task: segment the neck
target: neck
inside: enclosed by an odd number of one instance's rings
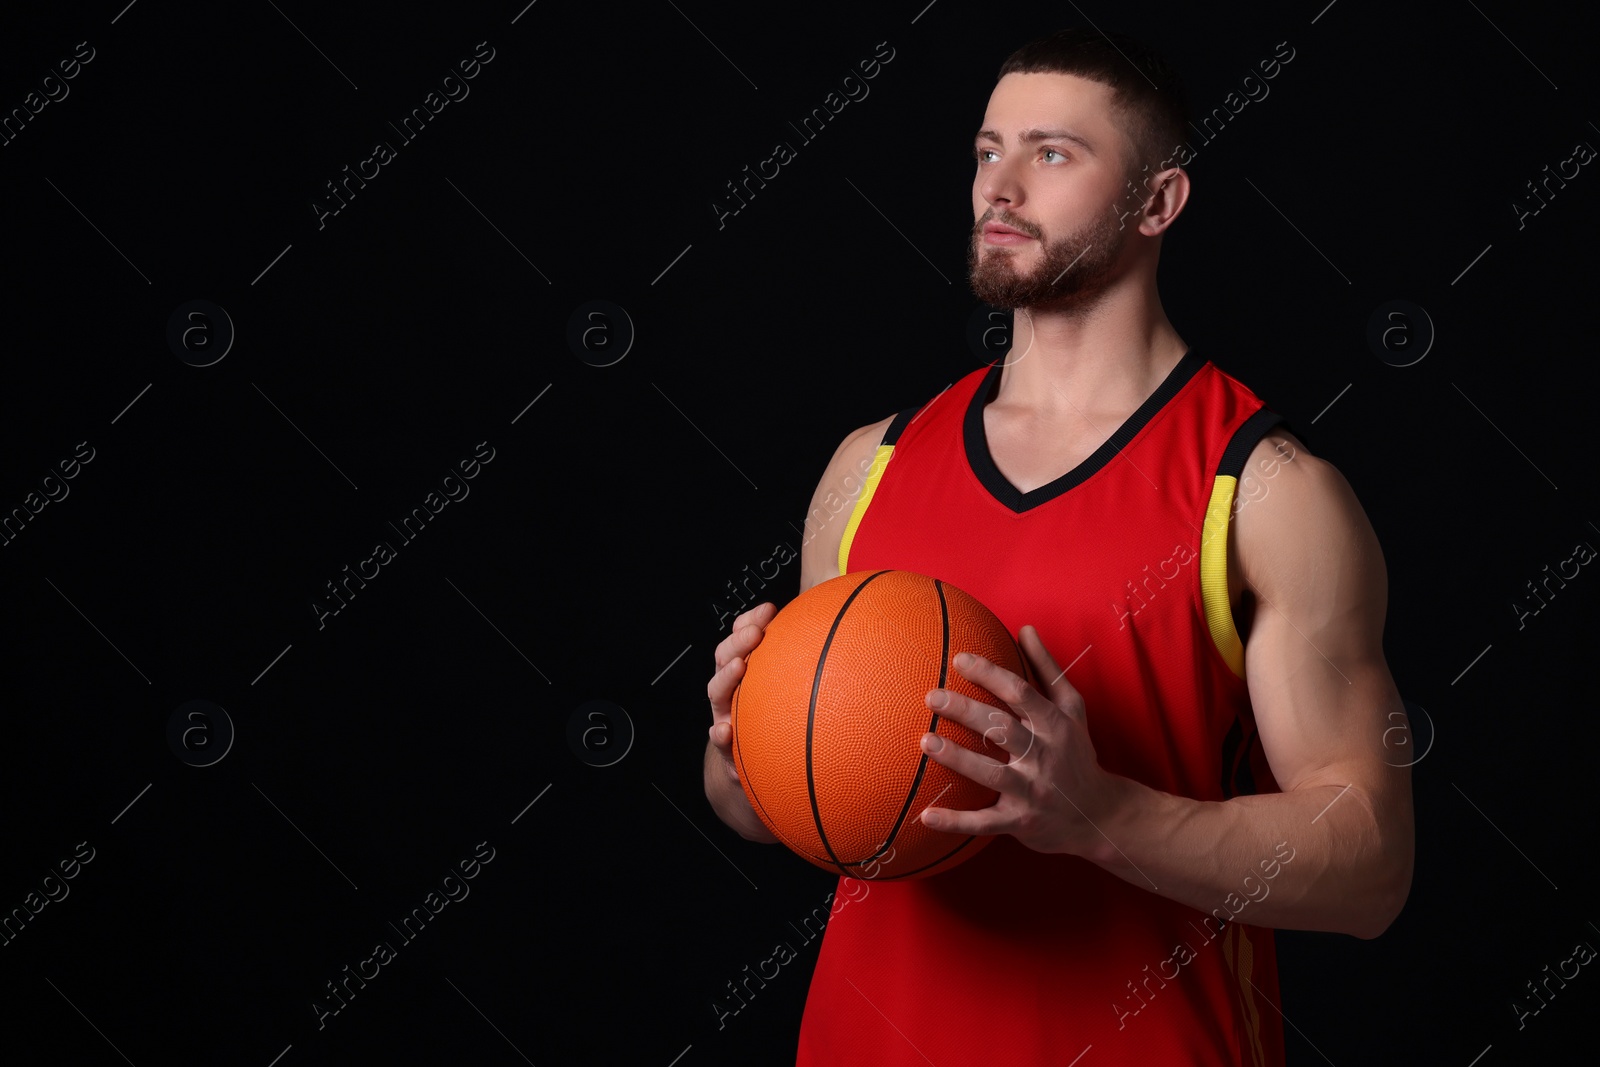
[[[1023,408],[1047,416],[1096,409],[1133,410],[1149,395],[1182,357],[1188,347],[1165,316],[1152,279],[1123,276],[1102,291],[1092,308],[1016,310],[1012,347],[1006,356],[995,403]]]

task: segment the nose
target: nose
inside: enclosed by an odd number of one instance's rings
[[[1025,195],[1021,180],[1020,165],[1015,165],[1008,156],[980,171],[976,192],[992,207],[999,209],[1013,209],[1024,203]]]

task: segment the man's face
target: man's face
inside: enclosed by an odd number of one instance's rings
[[[1110,87],[1073,75],[1050,73],[1011,73],[997,82],[975,142],[976,170],[973,187],[974,227],[969,248],[969,279],[975,296],[994,307],[1081,311],[1096,303],[1117,271],[1127,232],[1122,225],[1123,197],[1131,149],[1126,135],[1116,126]],[[985,231],[992,226],[1011,227],[1021,235]]]

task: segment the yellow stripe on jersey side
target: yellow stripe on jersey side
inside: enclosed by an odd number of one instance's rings
[[[1261,1017],[1252,993],[1255,987],[1252,978],[1254,958],[1254,949],[1244,927],[1233,923],[1224,937],[1223,949],[1225,957],[1238,982],[1241,1012],[1250,1043],[1248,1050],[1254,1067],[1265,1067],[1265,1055],[1261,1039]],[[1229,935],[1236,935],[1238,943],[1236,950]]]
[[[1204,612],[1211,636],[1223,659],[1236,676],[1244,678],[1244,650],[1234,624],[1228,592],[1227,561],[1227,532],[1237,479],[1229,475],[1218,475],[1215,479],[1211,499],[1205,514],[1200,557],[1200,581]]]
[[[838,557],[839,575],[847,574],[847,557],[856,531],[873,496],[885,466],[893,452],[895,446],[887,444],[879,444],[860,495],[851,513],[841,540]]]

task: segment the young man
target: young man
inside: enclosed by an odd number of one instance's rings
[[[971,813],[928,807],[919,817],[947,833],[1001,835],[965,864],[928,879],[895,881],[893,862],[827,926],[800,1031],[799,1064],[1279,1065],[1284,1061],[1273,927],[1379,936],[1409,895],[1414,849],[1409,771],[1385,762],[1384,736],[1405,714],[1382,651],[1387,571],[1371,525],[1340,472],[1311,453],[1252,392],[1183,341],[1165,315],[1155,285],[1161,239],[1189,198],[1190,178],[1172,158],[1187,123],[1176,81],[1162,63],[1130,39],[1071,31],[1025,46],[1004,64],[976,139],[970,281],[980,299],[1017,309],[1013,348],[1003,362],[971,372],[931,400],[848,435],[816,489],[814,516],[829,495],[853,496],[848,522],[825,525],[804,546],[801,590],[848,570],[909,569],[944,579],[979,598],[1018,636],[1040,687],[984,660],[956,658],[954,668],[1010,706],[1009,714],[953,694],[929,693],[929,710],[969,726],[1006,750],[1003,762],[925,734],[923,754],[1000,792],[996,805]],[[746,803],[730,760],[729,697],[776,606],[764,603],[743,614],[716,652],[705,788],[717,814],[749,840],[774,840]]]

